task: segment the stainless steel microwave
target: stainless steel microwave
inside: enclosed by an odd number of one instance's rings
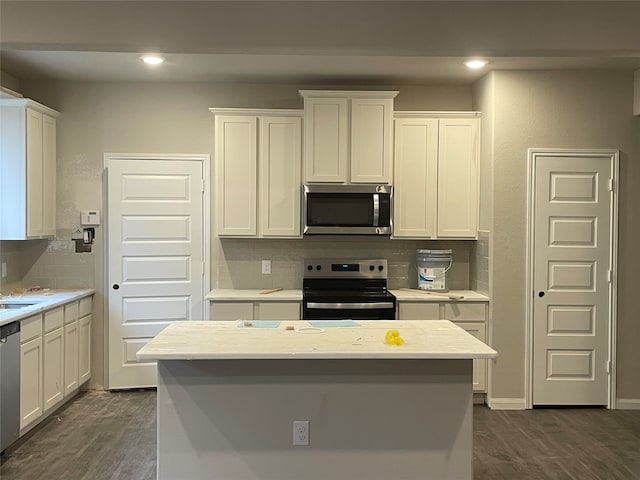
[[[303,217],[303,234],[308,235],[326,234],[341,235],[392,235],[392,187],[387,185],[356,185],[312,184],[304,186]]]

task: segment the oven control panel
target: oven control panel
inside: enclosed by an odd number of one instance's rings
[[[304,259],[303,278],[376,278],[387,279],[387,259],[381,259],[357,260],[351,259]]]

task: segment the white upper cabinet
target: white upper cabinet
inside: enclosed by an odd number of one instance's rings
[[[219,236],[238,237],[300,237],[301,139],[301,111],[288,110],[211,109],[215,116],[215,150],[217,197],[217,232]]]
[[[397,114],[395,122],[394,197],[394,237],[407,238],[456,238],[477,239],[478,217],[478,187],[479,121],[477,117],[453,116],[449,118],[437,118],[435,113],[431,116],[424,112],[402,112]]]
[[[304,180],[309,183],[363,183],[386,184],[392,183],[392,142],[393,100],[398,92],[394,91],[321,91],[300,90],[305,103],[304,120]]]
[[[60,113],[28,99],[0,99],[1,124],[0,135],[0,239],[17,240],[54,236],[56,231],[56,118]]]

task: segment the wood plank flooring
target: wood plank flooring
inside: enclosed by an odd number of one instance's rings
[[[603,409],[544,409],[528,411],[492,411],[483,406],[474,406],[474,480],[640,480],[640,411],[610,411]],[[156,442],[156,395],[154,391],[132,391],[128,392],[84,392],[60,412],[6,453],[0,464],[0,480],[150,480],[155,478]]]

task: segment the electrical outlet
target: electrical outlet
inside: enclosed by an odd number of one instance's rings
[[[7,276],[7,264],[6,262],[2,262],[1,265],[1,276],[2,278],[6,278]]]
[[[309,421],[293,421],[293,446],[309,446]]]
[[[262,274],[271,274],[271,260],[262,260]]]

